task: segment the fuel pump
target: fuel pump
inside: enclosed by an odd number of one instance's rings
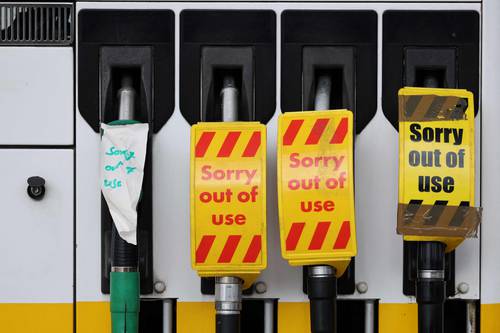
[[[233,276],[224,276],[215,278],[215,297],[216,319],[216,333],[240,333],[240,313],[242,309],[242,287],[243,281],[241,278]],[[233,122],[238,120],[238,110],[239,94],[234,77],[230,75],[223,76],[223,85],[220,93],[221,101],[222,122]]]
[[[311,333],[329,333],[336,332],[336,312],[337,278],[344,273],[351,259],[356,253],[352,170],[353,150],[353,121],[352,112],[347,110],[335,111],[291,112],[280,116],[278,138],[278,188],[282,255],[292,265],[298,266],[307,265],[307,292],[310,302]],[[315,106],[320,110],[330,108],[328,103],[331,87],[331,83],[328,77],[320,77],[317,84]]]
[[[138,333],[140,281],[138,265],[137,245],[129,243],[120,236],[115,223],[112,228],[111,244],[112,250],[112,263],[110,277],[110,290],[112,321],[112,333]],[[116,125],[125,126],[139,123],[135,120],[135,97],[136,93],[133,87],[132,81],[132,77],[128,75],[123,75],[121,79],[121,87],[118,91],[118,120],[109,123],[109,125]]]
[[[403,234],[406,241],[417,242],[417,259],[416,298],[418,305],[418,332],[444,332],[444,302],[446,298],[445,263],[445,253],[453,250],[467,237],[474,236],[480,219],[480,209],[473,207],[470,203],[474,202],[474,126],[472,93],[463,90],[424,88],[405,88],[399,91],[400,101],[400,172],[398,218],[398,233]]]
[[[100,167],[95,169],[95,158],[79,157],[78,170],[98,170],[99,174],[85,173],[77,177],[90,181],[81,183],[80,202],[99,202],[94,196],[100,195],[100,205],[81,207],[80,211],[88,211],[99,226],[98,240],[84,238],[78,246],[80,256],[98,253],[100,257],[80,261],[78,280],[85,280],[100,277],[100,283],[92,283],[92,287],[99,286],[98,290],[91,289],[92,294],[97,294],[99,300],[107,300],[106,294],[110,294],[111,323],[113,332],[135,332],[139,331],[140,295],[153,294],[153,201],[154,185],[152,167],[153,153],[151,137],[159,131],[173,113],[174,99],[174,15],[170,10],[84,9],[78,11],[78,121],[79,145],[87,147],[87,153],[100,150]],[[99,177],[101,191],[96,193],[95,188],[85,188],[94,176]],[[172,324],[172,314],[163,318],[165,328]],[[89,251],[99,243],[101,251]],[[77,318],[83,318],[85,314],[77,313]],[[151,313],[141,314],[147,318]]]
[[[327,111],[331,107],[332,79],[328,74],[322,74],[317,78],[314,101],[315,112],[306,112],[288,113],[280,117],[279,126],[278,155],[280,223],[283,255],[293,265],[308,264],[307,273],[307,292],[310,302],[311,333],[332,333],[337,331],[336,308],[337,286],[337,276],[342,276],[356,250],[354,224],[354,208],[352,169],[353,118],[351,111],[343,110],[333,112]],[[308,246],[300,249],[301,237],[306,238],[311,230],[304,232],[305,227],[317,223]],[[330,250],[324,243],[326,239],[335,240]],[[300,220],[306,222],[289,224],[293,220]],[[321,138],[325,135],[330,137],[329,142]],[[326,171],[329,167],[334,169],[334,173]],[[338,197],[333,196],[333,191],[338,192]],[[299,173],[294,172],[292,168],[298,168]],[[329,165],[330,158],[335,165]],[[335,218],[331,222],[326,219]],[[337,214],[330,213],[335,210]]]
[[[235,122],[238,118],[239,94],[234,77],[229,74],[223,76],[219,104],[223,122],[199,123],[192,127],[192,152],[191,173],[192,177],[191,200],[192,213],[191,228],[192,265],[201,277],[215,277],[216,333],[240,333],[240,313],[242,309],[242,290],[250,287],[258,275],[266,266],[265,193],[265,126],[252,122]]]
[[[337,332],[337,311],[336,307],[337,289],[336,267],[329,265],[314,265],[308,267],[307,282],[307,291],[310,304],[311,333]],[[332,86],[332,81],[330,75],[322,75],[318,78],[317,83],[314,105],[315,110],[328,110],[330,107],[330,101]]]
[[[355,269],[354,258],[356,251],[353,185],[353,145],[355,132],[359,134],[376,112],[376,82],[377,18],[376,13],[368,11],[288,10],[282,15],[282,108],[285,113],[280,116],[278,134],[278,179],[281,245],[283,257],[293,266],[304,266],[304,290],[310,301],[311,332],[337,332],[337,313],[336,302],[337,294],[348,295],[355,293]],[[365,327],[373,327],[373,311],[367,311]],[[313,110],[300,113],[294,110]]]
[[[240,317],[242,310],[242,294],[253,294],[252,284],[267,264],[266,229],[266,130],[263,124],[269,120],[275,109],[275,13],[267,10],[185,10],[180,15],[181,36],[180,45],[181,53],[180,76],[181,88],[180,105],[182,114],[192,126],[191,131],[191,260],[193,268],[201,278],[201,294],[214,295],[216,313],[215,324],[217,332],[240,332]],[[269,323],[264,323],[264,327],[274,327],[273,317]]]
[[[477,12],[431,11],[389,11],[384,14],[384,75],[383,100],[384,112],[393,125],[398,126],[400,142],[400,169],[398,220],[398,233],[404,234],[404,256],[403,291],[405,295],[414,295],[418,304],[418,318],[419,332],[444,332],[444,303],[448,296],[455,296],[455,254],[453,250],[471,233],[479,219],[474,204],[474,119],[477,102],[471,97],[478,92],[479,50],[478,40],[479,30]],[[454,154],[450,147],[457,149],[464,163],[456,169],[449,163]],[[468,134],[450,144],[451,139],[441,135],[441,131]],[[460,217],[466,210],[470,210],[469,229],[465,228]],[[398,102],[395,92],[402,86],[421,87],[427,88],[407,88],[400,90]],[[467,88],[471,93],[462,90],[442,89],[441,88]],[[413,135],[425,131],[425,139]],[[462,172],[459,183],[455,182],[458,171]],[[455,230],[456,225],[462,227],[462,233]]]

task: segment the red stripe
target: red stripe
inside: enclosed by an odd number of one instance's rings
[[[216,237],[217,236],[211,235],[207,235],[203,236],[198,247],[196,251],[196,263],[204,263],[212,246]]]
[[[314,124],[308,137],[305,144],[308,145],[314,145],[318,143],[329,121],[329,119],[317,119]]]
[[[287,237],[286,242],[286,249],[287,251],[291,251],[295,250],[302,233],[305,226],[305,223],[301,222],[296,222],[298,223],[293,223]]]
[[[243,260],[244,263],[254,263],[257,259],[261,251],[261,236],[259,235],[255,235],[252,240],[245,256]]]
[[[303,119],[297,119],[291,121],[283,137],[283,145],[292,145],[304,121]]]
[[[203,157],[208,149],[211,142],[215,135],[215,132],[203,132],[199,140],[196,145],[195,150],[195,156],[198,157]]]
[[[348,119],[349,118],[346,117],[342,118],[330,142],[330,144],[339,144],[343,142],[347,133],[348,127]]]
[[[344,249],[346,248],[350,238],[350,225],[349,221],[344,221],[341,227],[338,235],[333,248],[336,249]]]
[[[227,240],[222,251],[220,256],[218,260],[218,263],[229,263],[232,259],[233,256],[242,236],[240,235],[230,235]]]
[[[244,151],[242,156],[245,157],[254,157],[261,144],[261,132],[259,131],[254,131]]]
[[[240,135],[241,135],[241,131],[236,131],[238,132],[230,132],[227,134],[225,139],[218,153],[217,157],[226,157],[230,156],[237,142]]]
[[[311,250],[317,250],[321,249],[322,246],[325,239],[330,226],[331,222],[319,222],[317,225],[308,249]]]

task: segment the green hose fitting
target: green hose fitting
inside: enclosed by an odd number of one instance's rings
[[[112,333],[137,333],[138,329],[140,298],[139,290],[140,280],[138,272],[111,272],[110,281],[111,292],[110,294],[111,302],[110,307],[111,311],[112,329]]]

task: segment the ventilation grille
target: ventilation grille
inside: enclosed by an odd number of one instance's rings
[[[73,5],[69,4],[0,4],[0,45],[66,45],[71,44],[73,40],[74,22]]]

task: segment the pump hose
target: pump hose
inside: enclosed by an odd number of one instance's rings
[[[418,249],[418,272],[416,290],[416,297],[418,305],[418,333],[444,333],[444,304],[446,297],[446,282],[444,278],[444,270],[445,244],[438,242],[419,242]]]
[[[216,314],[216,333],[239,333],[240,331],[240,314]]]
[[[330,266],[310,266],[308,270],[307,291],[310,302],[310,315],[311,333],[336,333],[336,306],[337,286],[335,273],[335,269]]]
[[[140,301],[140,276],[138,270],[138,252],[137,245],[130,244],[121,238],[113,222],[112,224],[111,242],[112,256],[112,270],[110,274],[110,305],[111,313],[112,333],[138,333]],[[132,120],[119,120],[108,123],[111,125],[121,125],[134,124],[139,122]]]

